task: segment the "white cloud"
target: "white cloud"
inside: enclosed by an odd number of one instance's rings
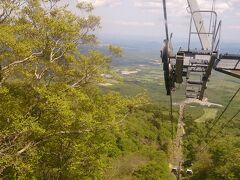
[[[135,7],[140,8],[147,12],[155,14],[159,14],[163,12],[162,7],[162,0],[132,0]],[[186,10],[187,2],[186,0],[170,0],[172,1],[167,1],[167,9],[170,16],[172,14],[177,15],[181,15],[186,14]]]
[[[91,3],[96,7],[106,6],[110,7],[114,7],[119,5],[123,2],[120,0],[78,0],[79,2],[83,1],[86,2]]]
[[[228,27],[229,29],[240,30],[240,25],[232,25]]]
[[[132,0],[135,7],[140,8],[141,8],[147,11],[155,14],[158,13],[158,14],[162,12],[162,0]],[[167,1],[167,8],[169,15],[180,16],[186,15],[187,13],[186,8],[188,5],[187,0],[170,0],[172,1]],[[240,0],[231,0],[227,1],[223,0],[217,0],[215,6],[216,10],[218,13],[222,13],[229,9],[235,7],[233,6],[237,4],[237,1],[239,5],[240,1]],[[198,0],[199,5],[201,10],[211,10],[212,8],[212,1],[206,0]]]
[[[124,26],[155,26],[155,23],[153,22],[147,22],[133,21],[117,21],[113,23],[119,25]]]
[[[153,36],[164,36],[164,26],[163,15],[162,0],[75,0],[78,1],[83,1],[92,2],[95,7],[101,7],[101,11],[95,11],[102,16],[103,21],[103,27],[105,31],[121,34],[123,33],[133,35],[139,34]],[[169,31],[174,33],[174,37],[179,39],[183,39],[183,37],[188,37],[190,15],[186,9],[188,5],[187,0],[166,0],[167,4],[168,15]],[[240,0],[216,0],[216,10],[218,14],[218,20],[223,19],[223,39],[233,36],[239,32],[240,2]],[[202,11],[203,10],[211,10],[212,6],[212,0],[197,0]],[[235,37],[238,38],[238,42],[240,37]],[[108,9],[112,7],[116,8]],[[122,6],[117,7],[118,5]]]
[[[136,7],[143,8],[148,8],[153,9],[160,8],[161,7],[161,3],[156,1],[136,1],[138,2],[134,2],[134,6]]]
[[[216,2],[215,7],[216,12],[221,13],[222,13],[230,9],[232,5],[231,1],[219,0],[214,1]],[[206,10],[211,10],[212,8],[212,4],[211,0],[209,3],[209,0],[198,0],[200,8]]]

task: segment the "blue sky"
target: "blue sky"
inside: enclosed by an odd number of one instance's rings
[[[84,0],[93,3],[95,7],[94,14],[102,17],[101,25],[102,27],[99,33],[109,37],[126,38],[138,38],[147,39],[155,41],[162,40],[164,37],[164,26],[163,19],[162,0]],[[223,19],[222,40],[223,43],[236,43],[240,44],[240,0],[216,0],[216,10],[218,13],[219,19]],[[166,0],[167,2],[169,25],[170,32],[173,32],[175,40],[180,41],[188,39],[189,21],[190,15],[188,14],[186,9],[187,5],[187,0]],[[212,0],[198,0],[200,7],[204,10],[211,10]]]

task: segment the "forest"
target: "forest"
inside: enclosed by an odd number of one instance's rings
[[[169,117],[169,108],[165,103],[157,102],[146,92],[136,93],[132,95],[122,93],[122,90],[106,89],[101,88],[98,84],[107,82],[102,74],[109,74],[116,80],[124,82],[111,65],[113,58],[121,59],[124,53],[120,46],[109,45],[103,50],[96,48],[98,41],[95,31],[101,27],[101,18],[92,14],[93,5],[85,2],[76,3],[77,14],[71,11],[68,5],[60,0],[0,0],[0,179],[155,179],[166,180],[175,178],[169,167],[169,159],[172,140],[172,126]],[[184,140],[184,156],[193,162],[193,176],[182,178],[191,179],[223,179],[229,180],[240,179],[240,124],[238,116],[229,124],[225,130],[212,141],[210,137],[203,139],[203,135],[209,130],[212,118],[203,123],[193,123],[195,119],[200,118],[203,112],[202,106],[186,111],[185,121],[187,134]],[[239,94],[231,111],[220,122],[225,122],[236,112],[239,105]],[[177,126],[178,107],[174,107],[173,117],[175,130]],[[203,151],[197,153],[196,148],[206,146]],[[218,108],[217,114],[220,114],[223,108]]]

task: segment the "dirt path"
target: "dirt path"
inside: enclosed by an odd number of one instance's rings
[[[207,98],[202,101],[195,99],[187,99],[178,104],[180,108],[179,107],[179,112],[178,125],[177,130],[176,137],[173,142],[172,145],[170,159],[170,164],[169,166],[171,171],[173,169],[171,168],[176,168],[181,169],[181,164],[183,161],[183,146],[182,148],[183,142],[183,135],[185,134],[184,125],[184,112],[187,105],[190,104],[194,103],[198,104],[202,106],[213,107],[211,106],[218,107],[222,107],[222,105],[208,102]],[[177,179],[179,179],[182,177],[178,176]],[[177,105],[176,103],[175,105]]]
[[[178,124],[177,132],[175,142],[174,144],[175,148],[175,164],[178,165],[180,161],[181,163],[183,159],[182,146],[183,143],[182,138],[185,133],[184,129],[184,125],[183,121],[184,115],[185,105],[184,103],[180,105],[179,115]]]
[[[181,170],[181,167],[180,167],[183,160],[183,154],[182,150],[183,140],[182,141],[184,133],[185,134],[183,118],[184,120],[184,112],[186,104],[184,102],[180,104],[179,115],[178,121],[178,125],[177,130],[176,137],[172,145],[172,151],[170,159],[171,165],[170,163],[170,168],[180,168]]]
[[[183,101],[179,103],[173,103],[173,105],[177,106],[175,105],[188,104],[198,104],[202,106],[211,107],[223,107],[223,105],[209,102],[207,98],[204,98],[202,101],[197,99],[186,99]]]

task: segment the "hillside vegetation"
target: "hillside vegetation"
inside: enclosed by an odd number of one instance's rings
[[[153,179],[166,180],[176,178],[170,173],[169,161],[173,125],[174,135],[177,127],[178,111],[178,103],[185,98],[179,94],[185,92],[181,86],[176,87],[180,91],[174,92],[173,124],[169,118],[169,103],[163,85],[162,73],[158,67],[142,61],[138,55],[141,65],[131,62],[131,68],[127,61],[121,62],[122,50],[118,47],[112,45],[101,47],[97,47],[98,40],[93,33],[100,28],[100,17],[92,15],[93,5],[83,2],[76,4],[75,11],[82,15],[75,15],[65,3],[59,0],[0,0],[0,179],[113,179]],[[194,175],[186,178],[199,179],[240,179],[240,147],[239,132],[240,124],[238,115],[212,142],[211,137],[203,138],[210,126],[212,120],[220,114],[223,108],[204,109],[196,105],[188,107],[184,121],[187,134],[184,138],[184,156],[193,162]],[[232,93],[239,83],[232,82],[227,79],[225,84],[213,83],[208,90],[210,99],[225,106]],[[239,109],[239,95],[220,122],[225,122]],[[132,75],[121,77],[119,71],[134,71]],[[103,83],[114,84],[111,86],[98,87]],[[142,67],[138,73],[134,74],[138,66]],[[199,153],[199,147],[207,146]],[[211,135],[219,130],[214,128]],[[137,52],[131,54],[132,59]],[[107,74],[111,79],[105,78]],[[117,58],[121,67],[116,62]]]
[[[169,141],[169,121],[163,121],[167,118],[160,112],[166,110],[157,106],[148,106],[148,98],[144,95],[139,95],[132,97],[125,97],[115,92],[102,93],[98,88],[97,83],[105,81],[100,74],[113,72],[109,66],[112,56],[121,56],[121,49],[110,45],[106,55],[96,50],[90,50],[84,53],[78,51],[85,45],[92,46],[98,41],[93,33],[99,26],[101,18],[91,15],[93,8],[91,4],[79,3],[76,8],[85,14],[81,16],[77,16],[70,11],[68,7],[56,0],[32,0],[28,1],[18,0],[2,1],[0,3],[1,12],[0,21],[0,87],[0,169],[0,175],[2,179],[84,179],[88,178],[95,179],[130,177],[141,178],[158,177],[164,179],[169,179],[167,156]]]

